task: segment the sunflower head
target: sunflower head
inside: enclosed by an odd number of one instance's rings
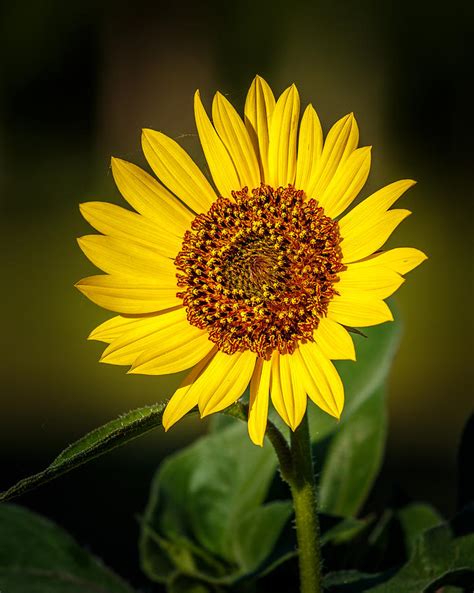
[[[370,168],[370,147],[358,148],[358,127],[352,113],[336,122],[324,139],[317,113],[310,104],[300,118],[300,101],[294,84],[276,100],[268,84],[257,75],[248,91],[243,120],[223,94],[215,94],[210,121],[197,91],[194,102],[197,129],[212,180],[208,180],[178,143],[159,132],[143,130],[143,151],[157,179],[132,164],[113,158],[111,167],[119,190],[136,212],[101,202],[82,204],[82,214],[101,234],[79,238],[81,249],[105,274],[82,279],[76,286],[94,302],[119,314],[96,328],[89,337],[108,343],[101,361],[131,366],[130,372],[159,375],[192,369],[168,404],[162,421],[166,429],[197,405],[202,416],[222,410],[236,401],[250,383],[249,434],[255,443],[262,445],[266,428],[269,400],[293,431],[306,412],[307,397],[332,416],[340,417],[344,400],[343,386],[331,359],[355,359],[354,346],[348,329],[378,324],[393,319],[385,300],[403,283],[403,276],[427,257],[417,249],[403,248],[381,251],[382,246],[409,211],[389,208],[414,183],[409,180],[395,182],[374,193],[341,217],[365,184]]]
[[[275,189],[263,183],[250,194],[247,188],[232,192],[231,198],[218,198],[207,213],[196,217],[190,230],[185,233],[182,249],[175,260],[178,270],[178,286],[185,289],[178,294],[187,309],[189,322],[208,332],[209,339],[222,351],[231,354],[240,351],[251,350],[264,359],[270,359],[273,351],[277,350],[283,354],[293,352],[301,340],[311,340],[321,318],[326,314],[329,302],[336,292],[337,273],[343,269],[338,223],[326,216],[315,199],[308,200],[302,190],[296,190],[292,185]]]

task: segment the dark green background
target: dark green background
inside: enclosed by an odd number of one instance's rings
[[[295,81],[304,103],[313,102],[325,127],[352,110],[359,121],[362,143],[373,145],[373,170],[362,196],[395,179],[411,176],[420,182],[400,203],[414,213],[397,231],[390,245],[417,246],[431,256],[400,290],[398,300],[406,331],[390,380],[390,433],[386,464],[372,504],[375,508],[399,492],[430,500],[448,514],[454,506],[455,452],[462,425],[472,406],[472,194],[472,153],[469,36],[472,17],[465,5],[418,2],[216,2],[195,5],[134,2],[3,2],[0,35],[3,68],[0,107],[0,184],[2,215],[2,401],[0,423],[1,488],[48,463],[60,448],[86,431],[125,411],[169,396],[179,379],[127,376],[123,368],[97,364],[102,346],[84,341],[90,329],[109,316],[79,294],[72,286],[77,279],[95,272],[75,244],[75,237],[91,231],[79,216],[78,203],[89,200],[121,201],[109,171],[110,154],[142,164],[139,128],[152,127],[179,139],[202,164],[192,116],[192,94],[199,87],[208,106],[214,90],[221,89],[240,110],[254,74],[262,74],[278,93]],[[142,512],[153,467],[166,452],[189,441],[204,428],[196,418],[186,420],[166,435],[159,432],[21,500],[53,518],[136,582],[136,514]]]

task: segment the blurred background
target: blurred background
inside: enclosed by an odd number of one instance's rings
[[[295,81],[304,103],[313,102],[326,129],[338,118],[354,110],[361,130],[361,145],[373,145],[373,168],[363,196],[395,179],[410,177],[419,181],[400,204],[414,213],[396,232],[391,245],[420,247],[431,257],[401,288],[397,299],[406,330],[390,379],[390,433],[385,464],[378,484],[383,499],[398,490],[415,499],[425,498],[448,516],[455,506],[456,447],[473,402],[472,357],[472,141],[468,131],[472,102],[469,98],[471,14],[467,2],[458,6],[415,1],[338,3],[249,1],[196,3],[56,1],[29,1],[1,3],[0,43],[3,66],[0,106],[0,168],[2,263],[2,392],[0,420],[0,489],[48,464],[60,449],[83,433],[128,410],[168,397],[181,377],[161,378],[126,375],[124,368],[97,364],[103,346],[85,340],[90,330],[111,315],[86,300],[72,286],[79,278],[95,273],[74,240],[92,231],[80,217],[78,203],[92,199],[122,203],[109,169],[111,154],[144,165],[140,147],[140,128],[151,127],[178,139],[202,165],[192,112],[193,92],[199,87],[207,105],[218,88],[242,111],[246,90],[257,72],[266,78],[277,94]],[[81,542],[140,585],[135,541],[153,470],[164,455],[194,439],[206,426],[192,417],[166,435],[159,431],[19,500],[61,523]],[[120,501],[112,496],[119,489]]]

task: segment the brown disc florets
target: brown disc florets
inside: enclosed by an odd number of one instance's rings
[[[229,354],[249,349],[266,358],[276,348],[282,353],[293,352],[299,340],[311,340],[321,317],[325,315],[330,301],[337,292],[334,286],[343,267],[338,223],[326,215],[315,199],[306,200],[304,192],[291,186],[275,189],[263,184],[249,194],[247,188],[232,193],[234,199],[219,197],[207,213],[198,215],[184,237],[182,249],[175,261],[178,271],[178,286],[184,290],[177,292],[187,309],[187,317],[191,324],[208,331],[209,337],[219,349]]]

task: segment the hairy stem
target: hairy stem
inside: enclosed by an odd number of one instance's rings
[[[319,535],[319,523],[317,513],[316,489],[309,431],[307,415],[306,414],[300,425],[291,435],[291,448],[293,475],[290,484],[293,499],[295,514],[299,561],[300,577],[300,593],[322,593],[321,578],[321,559]]]

